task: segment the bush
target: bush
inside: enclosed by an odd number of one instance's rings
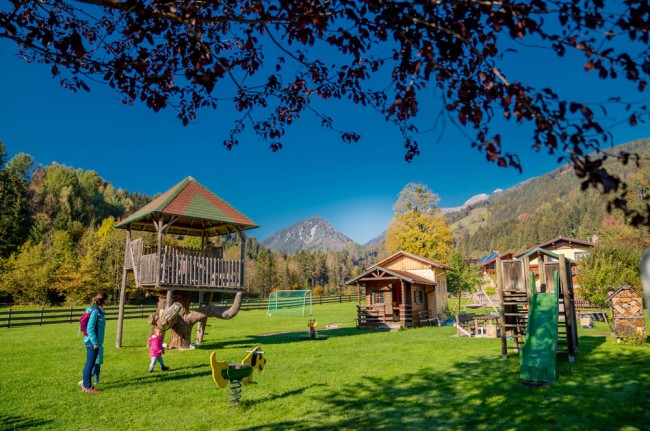
[[[592,303],[602,307],[606,306],[605,300],[608,295],[607,288],[616,288],[621,285],[626,284],[638,290],[642,286],[638,267],[642,253],[642,249],[634,249],[617,246],[597,246],[587,258],[581,262],[577,276],[577,280],[580,286],[580,297]]]
[[[647,337],[645,331],[638,331],[633,328],[629,328],[629,330],[624,331],[619,338],[622,344],[629,345],[642,345],[646,343]]]

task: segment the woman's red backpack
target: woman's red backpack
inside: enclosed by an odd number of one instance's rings
[[[81,315],[79,320],[80,328],[81,333],[85,336],[87,336],[88,335],[87,330],[88,323],[92,312],[94,310],[98,310],[97,306],[92,306],[90,312],[86,312]],[[101,313],[101,311],[98,312]]]

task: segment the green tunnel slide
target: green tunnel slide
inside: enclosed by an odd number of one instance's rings
[[[526,382],[552,382],[556,380],[556,365],[558,334],[559,277],[557,270],[554,275],[554,291],[550,293],[536,293],[534,279],[534,274],[530,274],[530,286],[531,292],[530,305],[525,343],[520,352],[520,375],[522,380]]]

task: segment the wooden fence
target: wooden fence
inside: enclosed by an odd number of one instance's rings
[[[62,323],[78,323],[80,315],[85,312],[85,308],[43,308],[35,310],[0,310],[0,327],[13,327]],[[146,318],[156,310],[157,304],[148,304],[146,305],[126,305],[124,319]],[[352,302],[357,300],[357,295],[330,295],[313,297],[312,304],[315,305],[333,303]],[[243,299],[240,311],[261,310],[266,310],[268,306],[268,298]],[[118,307],[105,307],[105,314],[106,320],[118,320]],[[226,306],[232,305],[233,299],[222,301],[214,301],[213,305]],[[190,304],[190,310],[199,308],[200,304]]]

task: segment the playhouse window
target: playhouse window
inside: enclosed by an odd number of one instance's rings
[[[372,294],[372,303],[375,304],[383,304],[385,303],[384,294],[383,292],[379,291],[374,291]]]
[[[421,290],[415,290],[414,293],[414,303],[417,304],[423,304],[424,302],[424,292]]]

